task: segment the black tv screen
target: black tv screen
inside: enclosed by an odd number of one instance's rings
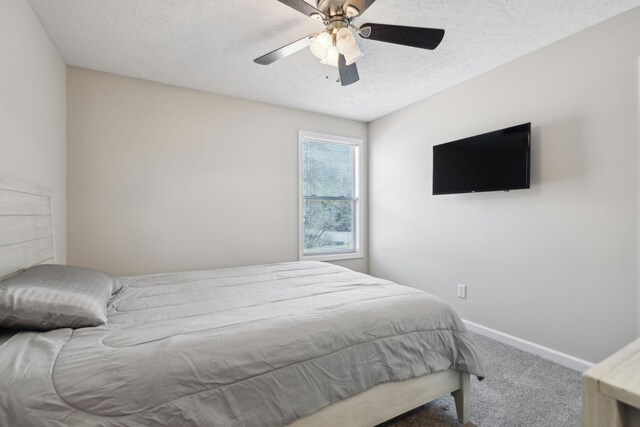
[[[497,131],[434,146],[433,151],[433,195],[477,192],[498,191],[505,191],[530,188],[530,146],[531,122]]]

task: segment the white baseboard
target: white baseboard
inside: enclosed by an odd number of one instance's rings
[[[533,343],[511,335],[481,325],[462,319],[468,330],[488,337],[500,342],[504,343],[524,351],[535,354],[541,357],[577,371],[584,372],[595,364],[541,345]]]

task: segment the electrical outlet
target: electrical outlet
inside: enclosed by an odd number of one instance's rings
[[[466,300],[466,285],[462,284],[458,284],[457,287],[457,296],[461,298],[465,298]]]

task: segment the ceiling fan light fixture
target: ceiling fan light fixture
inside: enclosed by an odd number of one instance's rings
[[[335,67],[338,67],[338,62],[340,53],[339,53],[337,48],[335,46],[331,46],[327,51],[327,55],[325,59],[321,61],[321,63]]]
[[[358,60],[363,57],[363,55],[351,30],[346,27],[342,27],[338,32],[336,36],[336,46],[339,53],[345,56],[346,65],[350,65],[354,63]]]
[[[353,34],[349,28],[343,27],[337,32],[336,37],[336,46],[340,54],[347,55],[351,51],[357,48],[357,43]]]
[[[348,52],[344,54],[346,62],[346,65],[350,65],[361,59],[364,56],[356,42],[354,49],[353,49]]]
[[[322,61],[327,58],[329,48],[332,47],[333,43],[331,35],[326,32],[323,32],[311,40],[310,47],[311,52],[314,56]]]
[[[434,50],[439,46],[445,36],[445,30],[430,28],[373,23],[365,23],[359,28],[354,25],[352,21],[366,11],[376,0],[310,0],[277,0],[281,3],[311,18],[319,20],[324,24],[325,30],[319,34],[312,34],[253,60],[256,64],[265,65],[270,64],[309,47],[312,53],[321,63],[330,65],[338,68],[339,77],[338,82],[343,86],[348,86],[360,80],[356,62],[363,57],[354,33],[365,39],[423,49]]]

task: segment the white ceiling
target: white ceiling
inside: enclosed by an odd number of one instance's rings
[[[365,121],[373,120],[639,5],[640,0],[431,0],[378,0],[355,24],[371,22],[443,28],[448,32],[438,50],[430,51],[359,39],[365,57],[358,62],[361,81],[344,89],[335,82],[335,70],[320,64],[307,49],[270,66],[254,65],[253,59],[311,33],[322,31],[323,25],[274,0],[29,0],[44,27],[68,64],[128,76],[226,95]],[[323,78],[329,69],[333,78]]]

